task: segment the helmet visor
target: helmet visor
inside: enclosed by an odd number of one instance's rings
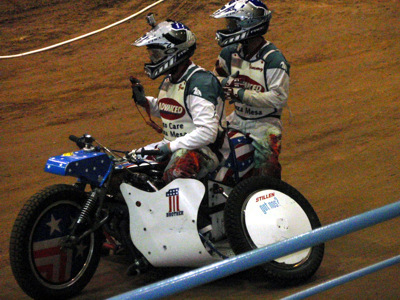
[[[150,59],[153,64],[157,63],[162,60],[165,56],[164,51],[164,49],[157,48],[151,47],[147,47],[147,49]]]
[[[226,18],[226,28],[227,26],[226,32],[229,33],[233,33],[240,30],[240,27],[238,23],[239,20],[232,18]]]

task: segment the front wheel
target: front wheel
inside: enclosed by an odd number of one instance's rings
[[[230,194],[225,207],[225,226],[228,239],[235,254],[240,254],[254,249],[261,248],[315,229],[321,226],[319,219],[313,208],[303,195],[290,185],[280,180],[264,176],[248,178],[238,184]],[[320,244],[263,264],[258,270],[262,271],[267,279],[282,285],[291,285],[300,283],[311,277],[317,270],[321,264],[324,252],[324,244]]]
[[[26,294],[35,299],[61,299],[68,298],[78,293],[85,287],[92,277],[98,265],[101,253],[102,236],[100,232],[91,233],[85,237],[76,245],[64,247],[63,240],[71,233],[72,227],[79,214],[86,197],[85,193],[70,185],[59,184],[51,186],[34,195],[29,199],[21,210],[13,226],[10,241],[10,262],[15,279]]]

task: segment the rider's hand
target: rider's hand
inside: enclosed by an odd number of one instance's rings
[[[172,152],[169,146],[169,144],[164,144],[159,147],[158,148],[160,152],[160,154],[156,156],[156,161],[161,162],[166,160]]]
[[[225,96],[225,100],[228,100],[230,104],[237,102],[242,103],[243,101],[243,96],[244,90],[239,88],[225,87],[224,86],[223,91]]]
[[[143,107],[144,107],[148,106],[148,102],[145,96],[144,88],[138,79],[131,76],[130,79],[132,90],[132,97],[137,104]]]
[[[239,71],[237,71],[237,72],[224,78],[221,82],[222,87],[233,87],[237,78],[239,74]]]

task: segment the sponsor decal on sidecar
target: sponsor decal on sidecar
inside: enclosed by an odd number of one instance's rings
[[[272,201],[264,202],[259,206],[263,213],[266,214],[269,210],[277,208],[280,206],[279,201],[277,197],[274,197],[274,199]]]
[[[184,212],[179,209],[179,188],[172,188],[174,189],[169,189],[166,193],[166,197],[168,197],[169,203],[169,210],[166,214],[166,217],[170,217],[179,216],[184,214]]]
[[[256,198],[256,202],[262,201],[270,198],[275,196],[275,193],[268,193],[270,194],[263,195],[261,196]]]

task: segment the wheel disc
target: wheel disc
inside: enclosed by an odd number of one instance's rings
[[[71,285],[79,279],[84,273],[93,254],[94,240],[94,235],[93,233],[85,237],[79,244],[72,248],[61,248],[62,241],[71,231],[73,225],[79,214],[80,209],[77,204],[71,201],[59,201],[48,207],[37,219],[34,225],[30,236],[29,243],[30,264],[34,274],[38,281],[45,286],[52,289],[63,289]]]
[[[264,189],[255,192],[248,196],[243,205],[241,219],[242,225],[245,230],[246,239],[254,249],[264,247],[271,244],[279,242],[304,233],[312,230],[312,226],[306,214],[299,204],[287,195],[276,190],[272,189]],[[308,248],[277,259],[274,262],[284,265],[299,265],[307,260],[310,255],[312,249]]]

